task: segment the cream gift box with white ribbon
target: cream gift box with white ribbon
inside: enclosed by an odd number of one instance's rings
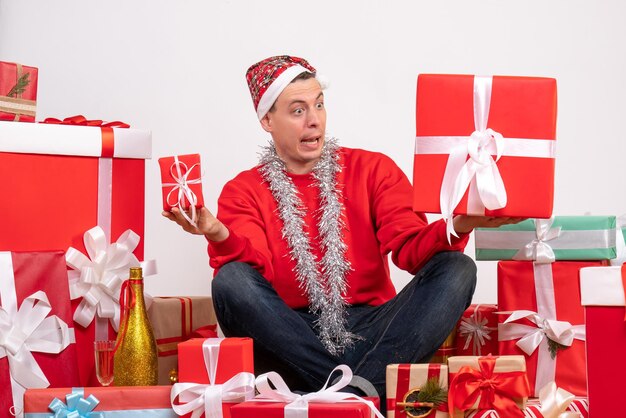
[[[417,415],[429,418],[448,418],[447,392],[448,388],[448,365],[430,363],[432,364],[388,364],[386,371],[386,394],[387,418],[405,418]],[[436,382],[437,387],[446,392],[445,401],[435,406],[435,402],[416,402],[420,392],[428,385]]]
[[[178,367],[178,345],[194,336],[217,337],[217,323],[211,297],[206,296],[153,297],[151,305],[148,309],[148,315],[154,334],[157,345],[159,377],[159,384],[164,385],[171,384],[173,376],[177,377]]]

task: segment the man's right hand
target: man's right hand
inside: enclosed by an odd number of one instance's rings
[[[174,208],[169,212],[165,211],[161,213],[165,217],[181,226],[183,230],[192,234],[200,235],[204,235],[208,240],[217,242],[225,240],[229,235],[229,231],[224,224],[217,219],[206,207],[203,207],[198,210],[197,214],[198,218],[196,226],[189,222],[178,208]],[[191,217],[191,213],[187,212],[187,216]]]

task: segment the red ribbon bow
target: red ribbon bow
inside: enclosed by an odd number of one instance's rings
[[[120,328],[118,337],[113,352],[116,352],[124,338],[128,327],[128,322],[130,311],[130,309],[134,307],[136,303],[136,296],[135,291],[131,284],[142,282],[140,280],[128,279],[122,285],[120,293],[120,302],[121,310],[120,325],[124,324],[123,328]]]
[[[502,417],[524,417],[523,411],[518,407],[513,399],[527,397],[531,394],[525,371],[519,371],[494,373],[497,356],[486,356],[478,359],[480,371],[470,366],[463,366],[452,380],[449,391],[449,408],[452,414],[455,408],[465,411],[472,408],[479,398],[478,409],[494,409]]]
[[[218,337],[217,328],[217,324],[210,324],[202,327],[200,327],[194,330],[191,334],[191,338],[216,338]]]
[[[51,124],[70,125],[100,127],[102,135],[102,148],[101,157],[110,158],[114,156],[114,151],[115,145],[113,128],[128,128],[131,126],[121,121],[116,121],[105,123],[101,120],[89,120],[81,115],[76,115],[61,120],[54,118],[47,118],[39,123]]]
[[[74,116],[68,117],[62,120],[54,118],[46,118],[42,123],[51,124],[74,125],[87,126],[91,126],[115,128],[128,128],[131,126],[121,121],[114,121],[105,123],[101,120],[87,120],[84,116],[80,115],[76,115]]]

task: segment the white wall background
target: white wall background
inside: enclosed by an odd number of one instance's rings
[[[343,145],[381,151],[391,156],[410,177],[414,135],[414,107],[416,76],[421,72],[549,76],[557,78],[559,93],[558,141],[555,210],[556,215],[619,214],[626,210],[624,179],[626,71],[626,3],[619,0],[542,0],[510,1],[496,0],[388,1],[360,0],[338,1],[134,0],[39,0],[0,0],[0,59],[39,67],[38,119],[82,114],[93,119],[120,120],[153,132],[153,159],[147,163],[145,255],[158,260],[160,275],[148,280],[147,289],[154,295],[183,295],[208,294],[210,272],[204,238],[187,235],[161,217],[161,195],[157,157],[200,152],[205,171],[204,192],[208,208],[214,209],[221,186],[240,171],[255,165],[258,147],[268,139],[256,120],[243,74],[249,65],[267,56],[286,53],[305,57],[332,82],[326,94],[329,132],[339,137]],[[496,302],[495,262],[479,262],[479,281],[475,302]],[[409,280],[407,273],[394,272],[396,287],[401,287]],[[466,251],[473,255],[473,242]]]

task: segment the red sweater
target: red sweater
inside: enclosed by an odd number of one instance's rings
[[[340,162],[343,168],[337,183],[343,186],[343,200],[345,215],[344,241],[348,249],[346,255],[353,269],[346,275],[347,286],[346,301],[350,304],[380,305],[396,295],[390,276],[387,255],[391,252],[393,262],[400,268],[415,274],[435,253],[443,251],[463,251],[470,234],[463,234],[456,240],[453,236],[452,245],[447,244],[445,224],[443,220],[428,224],[425,216],[412,211],[412,187],[406,176],[390,158],[382,154],[356,149],[340,148]],[[210,265],[217,271],[225,262],[238,261],[250,264],[266,278],[291,308],[308,307],[307,297],[299,285],[294,272],[295,262],[291,259],[287,245],[282,236],[282,223],[278,217],[276,202],[256,167],[241,173],[225,185],[218,202],[218,218],[230,229],[230,236],[222,242],[209,242]],[[321,259],[316,220],[313,215],[319,207],[318,191],[311,174],[299,175],[289,174],[300,193],[301,198],[307,209],[306,230],[311,238],[312,251],[317,260]]]

